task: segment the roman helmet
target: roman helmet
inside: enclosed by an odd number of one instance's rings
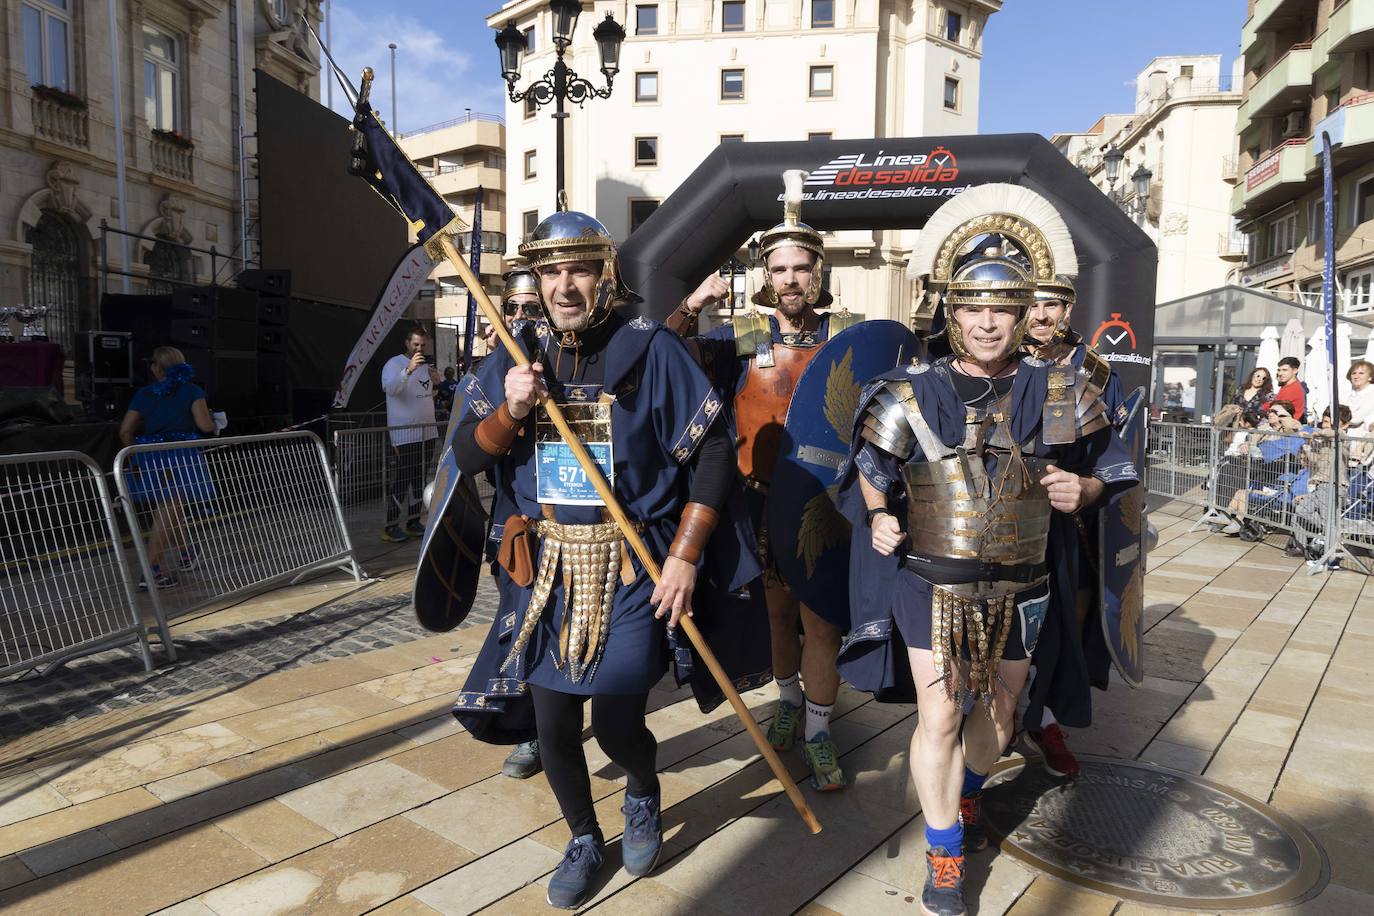
[[[514,269],[504,274],[503,279],[504,285],[501,296],[501,301],[503,305],[513,296],[527,293],[539,296],[541,287],[533,270],[524,267]]]
[[[805,293],[807,304],[816,305],[822,295],[823,262],[825,253],[823,240],[817,231],[799,219],[804,184],[809,172],[794,169],[783,172],[784,192],[784,221],[761,234],[759,241],[759,254],[767,274],[768,255],[777,249],[790,246],[804,249],[815,254],[816,259],[810,284]],[[780,299],[766,275],[761,292],[767,305],[776,306]]]
[[[535,275],[535,292],[540,294],[541,307],[548,318],[548,306],[544,301],[537,280],[537,273],[542,266],[571,261],[599,261],[603,267],[589,318],[588,328],[594,327],[608,317],[612,309],[630,294],[620,277],[617,264],[617,248],[608,231],[600,221],[587,214],[572,210],[561,210],[543,219],[518,247],[518,253],[528,261],[531,273]]]
[[[1059,212],[1045,198],[1030,189],[1006,183],[992,183],[968,189],[939,208],[923,228],[910,260],[908,275],[943,299],[949,345],[959,358],[971,358],[953,313],[961,306],[995,305],[1017,309],[1020,317],[1001,356],[1010,356],[1021,344],[1025,334],[1029,309],[1040,286],[1057,283],[1059,278],[1077,276],[1077,260],[1071,235]],[[988,245],[989,236],[997,239],[997,245]]]
[[[1063,302],[1067,307],[1072,307],[1076,300],[1076,294],[1073,277],[1067,274],[1061,273],[1048,281],[1037,283],[1034,298],[1036,302],[1049,301]],[[1050,343],[1056,343],[1071,339],[1074,335],[1066,317],[1058,322]]]

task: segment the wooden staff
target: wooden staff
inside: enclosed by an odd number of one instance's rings
[[[692,643],[726,697],[799,814],[813,834],[821,832],[821,825],[704,639],[691,617],[685,613],[679,617],[678,625]],[[570,449],[652,580],[657,583],[661,576],[660,566],[616,499],[609,483],[554,401],[546,400],[543,405],[551,421]],[[439,244],[448,260],[457,270],[463,283],[473,296],[505,348],[518,366],[529,366],[530,360],[506,327],[501,314],[489,299],[479,281],[449,235],[442,233],[437,236]]]

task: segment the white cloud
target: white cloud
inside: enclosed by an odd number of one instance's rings
[[[373,11],[366,6],[334,0],[331,5],[333,20],[329,42],[334,59],[356,87],[364,67],[371,66],[376,74],[370,99],[389,127],[395,131],[398,119],[393,109],[389,42],[397,44],[396,84],[400,131],[407,132],[463,115],[464,109],[501,114],[505,106],[499,76],[479,71],[470,55],[445,44],[444,36],[417,18],[389,11]],[[348,118],[353,114],[337,83],[333,92],[333,109]]]

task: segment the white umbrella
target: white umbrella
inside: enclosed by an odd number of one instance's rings
[[[1301,322],[1295,318],[1291,318],[1285,326],[1279,345],[1280,358],[1293,357],[1301,359],[1305,356],[1305,340]]]
[[[1310,350],[1302,367],[1302,378],[1308,389],[1306,407],[1309,414],[1316,418],[1330,405],[1330,396],[1329,361],[1327,351],[1325,325],[1318,327],[1309,342]]]
[[[1341,403],[1348,403],[1351,391],[1350,385],[1346,378],[1352,361],[1351,343],[1352,329],[1348,323],[1340,322],[1337,326],[1336,359],[1337,373]]]
[[[1280,358],[1279,333],[1275,327],[1267,326],[1262,330],[1261,341],[1256,358],[1256,368],[1263,368],[1267,370],[1271,379],[1276,376],[1278,362]],[[1242,382],[1242,389],[1248,383],[1248,379]]]

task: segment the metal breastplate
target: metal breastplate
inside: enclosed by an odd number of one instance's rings
[[[1041,462],[1023,457],[1021,446],[1012,439],[1009,428],[1009,394],[987,410],[971,409],[967,412],[964,442],[957,449],[940,448],[940,454],[931,455],[928,445],[921,446],[927,460],[907,462],[902,469],[908,498],[908,531],[911,553],[918,556],[972,559],[1011,566],[1044,562],[1051,509],[1046,489],[1038,483],[1043,471]],[[911,403],[908,418],[925,425],[916,406]],[[984,454],[996,455],[996,463],[991,473],[985,465]],[[918,441],[934,439],[917,435]]]
[[[771,347],[773,366],[763,366],[756,360],[749,368],[743,388],[736,394],[734,403],[737,434],[737,462],[742,476],[768,483],[779,456],[786,417],[791,398],[802,373],[822,347],[798,348],[776,344]]]

